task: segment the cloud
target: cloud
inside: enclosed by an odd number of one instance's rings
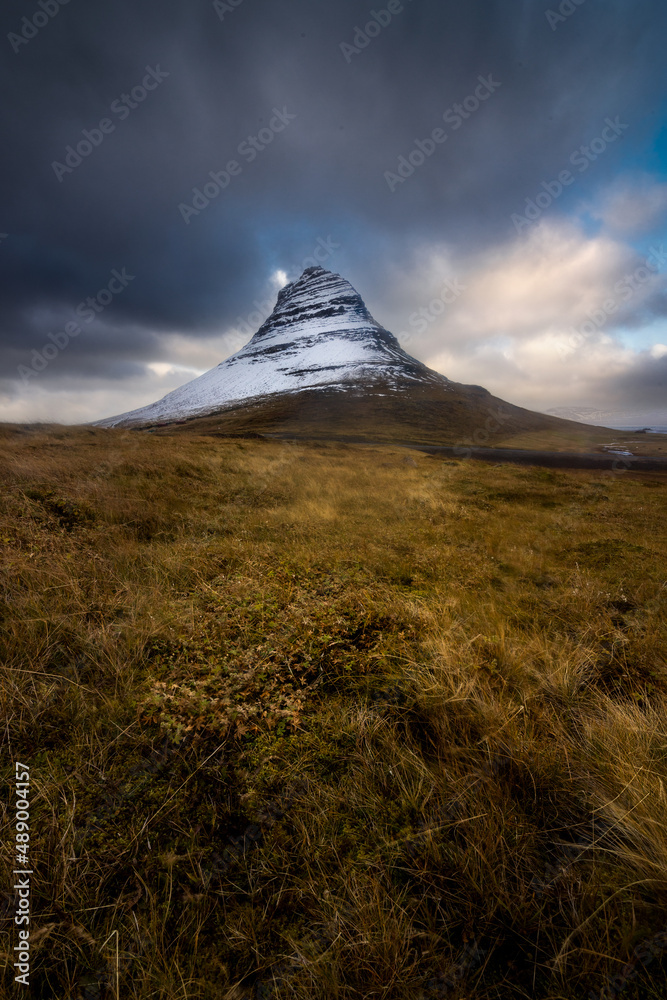
[[[589,208],[591,216],[602,223],[606,231],[620,237],[634,237],[659,230],[663,227],[667,214],[667,184],[645,174],[624,176],[601,193],[597,203]]]
[[[604,404],[605,387],[622,383],[624,377],[639,390],[642,380],[654,380],[651,364],[663,356],[660,345],[641,353],[625,345],[618,331],[643,316],[646,322],[665,313],[666,275],[646,269],[644,260],[631,246],[605,235],[589,236],[577,221],[543,220],[529,234],[457,262],[449,249],[432,248],[429,266],[422,264],[429,251],[422,247],[411,268],[412,288],[406,280],[401,293],[419,306],[409,314],[403,336],[411,353],[456,381],[486,385],[493,393],[538,410],[587,398]],[[414,332],[438,299],[444,278],[456,273],[466,290],[427,324],[423,333]],[[646,280],[630,283],[636,273]]]
[[[201,371],[241,346],[234,331],[256,311],[323,241],[339,245],[324,266],[348,276],[386,327],[412,330],[408,317],[438,292],[438,276],[470,276],[470,288],[443,317],[414,339],[414,350],[477,383],[488,377],[505,397],[522,384],[525,398],[540,399],[538,357],[551,358],[563,331],[586,315],[613,276],[636,263],[625,238],[648,230],[664,207],[664,177],[654,156],[655,172],[640,184],[617,180],[658,148],[667,8],[657,0],[618,0],[602,15],[597,4],[583,4],[572,22],[552,33],[541,9],[526,1],[478,0],[453,6],[429,0],[411,4],[348,63],[339,48],[371,14],[355,0],[316,5],[300,0],[283,5],[261,0],[241,4],[221,20],[209,0],[185,5],[177,0],[118,0],[113,4],[66,4],[42,31],[0,64],[4,153],[0,174],[0,321],[0,415],[24,414],[68,420],[101,416],[156,398],[164,391],[156,365]],[[629,128],[553,205],[525,244],[516,240],[510,216],[568,164],[571,153],[598,133],[609,116],[620,116]],[[26,390],[16,372],[75,313],[78,303],[107,286],[112,270],[126,267],[137,278]],[[393,195],[383,178],[401,155],[445,124],[442,115],[474,90],[479,77],[491,75],[501,83],[497,93],[457,129]],[[276,107],[296,116],[187,227],[178,209],[213,172],[242,157],[241,146],[269,126]],[[60,183],[51,165],[110,114],[117,127]],[[623,321],[636,328],[662,312],[660,283],[651,282],[626,305]],[[148,65],[169,74],[126,118],[110,109],[144,79]],[[594,206],[603,233],[590,242],[566,224],[580,205]],[[0,15],[6,35],[21,29],[24,0],[6,0]]]

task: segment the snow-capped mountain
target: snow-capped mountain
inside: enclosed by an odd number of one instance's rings
[[[245,403],[319,388],[344,392],[380,383],[391,390],[418,384],[436,386],[445,389],[453,383],[407,354],[393,335],[374,320],[357,291],[341,276],[317,266],[305,270],[298,280],[280,290],[274,311],[245,347],[206,373],[173,391],[154,404],[97,422],[97,426],[108,427],[161,423],[203,416]]]

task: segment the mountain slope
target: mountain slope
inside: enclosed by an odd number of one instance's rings
[[[97,425],[109,427],[172,421],[201,416],[248,401],[321,387],[340,390],[381,382],[396,387],[412,383],[434,384],[446,390],[450,381],[404,352],[395,337],[374,320],[357,291],[344,278],[318,267],[306,269],[299,279],[280,290],[275,310],[245,347],[213,369],[148,406],[100,421]]]

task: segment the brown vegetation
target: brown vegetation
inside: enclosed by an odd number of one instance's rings
[[[18,758],[31,764],[33,901],[31,994],[44,1000],[126,1000],[259,997],[493,1000],[530,997],[569,1000],[595,995],[632,960],[633,949],[662,931],[667,917],[667,559],[667,479],[445,461],[394,448],[271,442],[123,431],[5,429],[0,440],[2,573],[1,698],[5,789]],[[13,913],[10,794],[4,795],[3,989],[12,992]],[[667,952],[657,947],[628,969],[624,997],[663,998]]]

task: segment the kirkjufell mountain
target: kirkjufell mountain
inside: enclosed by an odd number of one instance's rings
[[[585,429],[585,425],[530,411],[499,400],[482,387],[456,383],[407,354],[395,337],[372,317],[359,293],[343,276],[312,266],[279,292],[275,310],[243,348],[214,368],[150,405],[96,422],[96,426],[145,428],[186,423],[188,429],[207,433],[290,432],[321,436],[333,432],[359,437],[451,442],[470,438],[470,443],[482,444],[537,431]]]
[[[285,286],[280,292],[273,312],[245,347],[209,371],[150,405],[100,422],[99,426],[114,426],[138,423],[172,421],[210,413],[224,407],[276,394],[291,393],[319,387],[346,390],[379,382],[400,385],[406,381],[438,384],[444,388],[450,381],[408,355],[400,346],[396,338],[375,321],[358,292],[343,278],[320,267],[312,267],[305,270],[298,280]]]

